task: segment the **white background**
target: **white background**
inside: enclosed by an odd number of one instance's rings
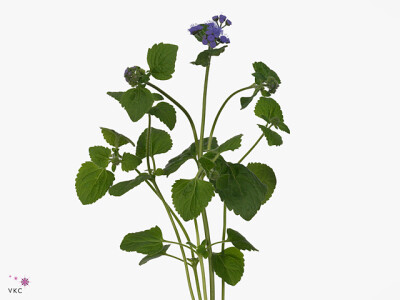
[[[0,299],[189,299],[183,268],[178,262],[163,257],[139,268],[140,254],[122,252],[118,245],[125,234],[160,225],[166,238],[174,239],[173,232],[161,204],[144,184],[120,199],[106,196],[93,205],[83,206],[77,198],[73,182],[81,163],[89,159],[87,148],[94,145],[105,145],[98,127],[109,127],[136,139],[145,126],[145,119],[134,124],[116,101],[106,95],[107,91],[128,90],[122,74],[126,66],[139,65],[146,67],[146,50],[157,42],[179,44],[176,72],[170,81],[157,83],[187,107],[199,128],[201,95],[204,68],[189,64],[204,47],[188,34],[190,24],[209,20],[214,14],[225,13],[234,24],[226,30],[232,42],[224,54],[214,59],[211,68],[208,109],[209,122],[223,101],[233,91],[252,83],[252,62],[263,61],[279,74],[283,83],[274,97],[281,105],[292,134],[283,136],[284,144],[280,147],[268,147],[264,140],[245,162],[258,161],[268,163],[277,173],[278,183],[274,196],[249,224],[230,212],[227,225],[244,234],[261,252],[245,252],[245,274],[237,287],[227,287],[227,299],[313,300],[400,299],[399,182],[399,72],[400,68],[399,5],[395,0],[343,1],[269,1],[2,1],[0,8],[1,42],[0,70],[1,186],[0,219],[1,240],[0,257]],[[252,106],[240,112],[238,96],[224,112],[216,131],[220,142],[239,133],[245,133],[242,149],[227,155],[227,159],[237,161],[260,134]],[[184,115],[178,113],[178,126],[172,133],[174,145],[169,155],[158,156],[158,165],[163,166],[170,157],[181,152],[193,140]],[[221,203],[216,197],[208,208],[214,242],[221,238]],[[164,194],[170,197],[170,186],[176,179],[192,177],[194,164],[189,162],[181,171],[159,182]],[[6,288],[18,286],[8,275],[27,276],[32,284],[20,295],[9,295]],[[133,176],[118,172],[117,181]],[[156,127],[166,129],[163,125],[155,122]]]

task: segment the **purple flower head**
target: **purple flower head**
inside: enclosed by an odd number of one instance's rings
[[[190,28],[189,29],[190,34],[194,35],[195,34],[203,29],[203,26],[201,25],[194,25]]]
[[[227,43],[228,39],[226,36],[221,36],[220,38],[220,42],[223,43]]]
[[[233,23],[225,17],[227,16],[221,15],[216,15],[212,17],[213,21],[209,21],[205,23],[198,25],[192,25],[189,29],[190,34],[195,36],[197,40],[203,44],[203,45],[207,45],[211,48],[215,48],[217,46],[221,43],[225,44],[230,43],[230,39],[223,35],[223,23],[225,23],[225,26],[229,26]]]

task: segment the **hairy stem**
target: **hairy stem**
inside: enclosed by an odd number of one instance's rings
[[[240,163],[248,156],[261,140],[263,138],[264,134],[261,134],[261,135],[253,145],[244,155],[238,162],[239,163]]]
[[[217,122],[221,113],[231,98],[237,94],[243,91],[254,88],[254,84],[253,84],[249,86],[238,90],[232,93],[223,103],[218,111],[211,128],[208,142],[207,149],[210,150],[211,146],[211,142],[214,132]]]
[[[225,203],[224,202],[223,209],[223,226],[222,239],[221,252],[223,252],[225,248],[226,231],[227,221],[227,208]],[[221,300],[225,300],[225,282],[222,278],[221,281]]]
[[[182,262],[184,262],[184,260],[181,260],[183,259],[177,257],[173,255],[171,255],[167,253],[166,253],[163,255],[173,258]],[[189,263],[186,263],[191,266],[193,266]]]
[[[147,162],[148,172],[151,176],[152,173],[151,171],[150,160],[150,144],[151,126],[151,116],[152,115],[148,114],[148,125],[146,141],[146,160]]]
[[[184,107],[177,101],[164,91],[155,85],[149,82],[146,84],[153,88],[159,92],[172,102],[174,104],[184,113],[188,120],[190,124],[193,134],[194,139],[196,146],[198,143],[198,138],[197,133],[194,122],[193,121],[190,115]]]
[[[185,247],[191,250],[193,249],[187,245],[180,243],[172,241],[167,240],[163,240],[163,242],[169,243]]]
[[[206,300],[208,299],[207,292],[207,286],[206,281],[204,264],[203,257],[202,257],[199,255],[198,257],[201,269],[202,280],[203,290],[204,299]],[[194,221],[196,234],[196,238],[197,246],[201,245],[200,244],[200,238],[197,220],[197,218],[195,218]]]
[[[188,266],[187,258],[184,249],[180,236],[179,232],[177,228],[171,213],[169,209],[167,208],[169,207],[159,189],[157,184],[153,178],[152,182],[155,189],[156,190],[159,197],[163,203],[166,210],[169,218],[174,230],[177,239],[179,244],[182,244],[182,245],[179,246],[180,248],[184,264],[187,281],[191,297],[192,300],[196,300],[194,295],[190,277]]]
[[[215,300],[215,286],[214,271],[211,258],[212,254],[211,246],[211,240],[208,221],[206,212],[206,208],[202,212],[202,217],[205,235],[206,240],[209,254],[208,265],[209,263],[209,269],[210,291],[210,300]],[[206,108],[207,96],[208,80],[211,60],[210,56],[208,65],[206,67],[204,85],[203,93],[202,112],[201,125],[200,138],[198,150],[198,157],[200,158],[203,153],[203,146],[204,134],[205,124]]]

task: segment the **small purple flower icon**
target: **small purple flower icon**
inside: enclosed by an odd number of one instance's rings
[[[15,276],[14,279],[17,280],[19,278]]]
[[[29,279],[25,277],[21,279],[21,285],[25,287],[29,285]]]

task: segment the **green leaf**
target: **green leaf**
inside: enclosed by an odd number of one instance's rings
[[[257,251],[259,251],[249,242],[248,242],[246,238],[238,232],[232,229],[228,228],[227,231],[228,236],[228,240],[237,248],[242,250]]]
[[[140,184],[146,180],[151,179],[151,176],[147,173],[140,173],[135,179],[126,181],[120,182],[110,187],[109,191],[110,195],[116,196],[120,196],[124,194]]]
[[[264,200],[262,204],[266,203],[268,201],[272,195],[276,186],[277,180],[274,172],[273,169],[266,165],[261,163],[248,163],[247,168],[257,176],[262,183],[264,183],[267,187],[267,192]]]
[[[237,284],[240,280],[244,272],[244,259],[243,255],[241,251],[234,247],[226,248],[222,253],[212,253],[212,263],[215,271],[217,275],[221,278],[228,284],[233,286]]]
[[[274,99],[270,98],[268,98],[260,97],[260,98],[255,107],[255,115],[263,119],[269,123],[275,125],[280,123],[284,121],[282,112],[280,106]]]
[[[271,95],[271,93],[270,93],[264,89],[262,89],[261,92],[262,96],[266,97],[270,97]]]
[[[164,99],[162,95],[157,93],[152,93],[153,97],[154,102],[155,101],[159,101]]]
[[[158,252],[153,254],[150,254],[144,257],[139,263],[140,266],[146,263],[151,260],[158,258],[165,255],[170,246],[171,245],[164,245],[162,249]]]
[[[168,162],[164,169],[164,175],[168,176],[178,170],[184,163],[190,159],[195,159],[197,152],[195,143],[193,143],[179,155],[175,157],[168,161]],[[213,137],[212,140],[211,145],[211,149],[215,149],[218,145],[217,141],[215,137]],[[203,150],[207,149],[208,143],[208,138],[203,139]]]
[[[212,181],[221,199],[226,205],[228,209],[233,210],[235,214],[239,215],[244,219],[248,221],[251,220],[260,208],[267,192],[267,187],[257,177],[257,176],[244,166],[240,164],[235,164],[224,161],[222,157],[219,157],[216,162],[216,171],[220,174],[216,179]]]
[[[151,128],[150,135],[149,155],[151,156],[168,152],[172,147],[172,141],[170,136],[167,132],[155,128]],[[136,154],[138,157],[142,159],[146,157],[146,147],[147,135],[148,129],[146,128],[140,136],[137,143]]]
[[[128,172],[129,171],[134,170],[141,164],[142,160],[136,156],[132,154],[128,153],[124,153],[122,157],[121,165],[121,169],[124,171]]]
[[[78,172],[75,183],[76,191],[78,196],[80,200],[84,205],[93,203],[105,195],[107,191],[112,184],[115,178],[112,172],[108,171],[92,162],[84,162]]]
[[[283,141],[282,142],[282,137],[276,132],[267,127],[262,125],[257,125],[260,127],[264,134],[268,142],[268,145],[271,146],[278,146],[282,145]]]
[[[269,93],[275,93],[281,82],[281,81],[277,74],[263,63],[264,62],[256,62],[252,64],[255,71],[256,72],[252,74],[255,78],[255,82],[258,84],[264,84],[268,87],[269,91]]]
[[[203,257],[207,259],[209,255],[209,253],[206,246],[206,240],[205,240],[196,248],[196,252],[202,256]]]
[[[107,143],[117,148],[126,144],[131,143],[134,147],[135,145],[130,139],[123,135],[111,129],[100,127],[102,132],[103,136]]]
[[[215,163],[211,160],[204,156],[202,156],[199,160],[199,162],[205,171],[206,170],[208,172],[215,167]]]
[[[148,50],[147,57],[147,61],[150,68],[151,75],[155,78],[159,80],[166,80],[172,78],[172,74],[174,73],[175,69],[175,63],[177,55],[178,46],[171,44],[167,44],[161,43],[153,45],[153,47]]]
[[[130,252],[135,251],[139,253],[146,254],[154,254],[161,251],[163,248],[163,238],[161,229],[157,226],[147,230],[135,233],[130,233],[125,236],[120,246],[121,250]]]
[[[122,94],[123,96],[124,92],[107,92],[107,94],[116,100],[120,102],[122,98]]]
[[[108,165],[110,161],[111,151],[111,149],[101,146],[95,146],[89,148],[89,154],[92,161],[94,163],[98,166],[102,168],[106,168]]]
[[[285,132],[289,134],[290,134],[290,130],[286,124],[282,122],[278,124],[277,125],[276,127],[280,129],[280,130]]]
[[[155,116],[162,122],[171,130],[175,127],[176,119],[176,112],[173,106],[165,102],[160,102],[149,111],[150,114]]]
[[[228,151],[233,151],[239,148],[240,148],[241,144],[242,136],[244,135],[240,134],[238,135],[233,137],[222,144],[217,148],[214,151],[221,153]]]
[[[228,46],[224,46],[220,48],[206,50],[199,53],[196,59],[192,64],[196,65],[200,65],[206,67],[209,65],[211,55],[212,56],[218,56],[226,50],[224,49]]]
[[[254,97],[252,96],[250,97],[242,97],[240,98],[241,108],[242,109],[246,108],[252,101]]]
[[[197,217],[209,203],[214,195],[214,190],[213,185],[209,182],[198,179],[194,179],[190,180],[185,179],[177,180],[174,184],[172,188],[172,193],[173,203],[177,211],[186,222]]]
[[[135,122],[141,119],[151,108],[154,102],[152,93],[144,87],[139,85],[135,88],[130,89],[123,94],[120,102],[127,112],[131,120]]]

